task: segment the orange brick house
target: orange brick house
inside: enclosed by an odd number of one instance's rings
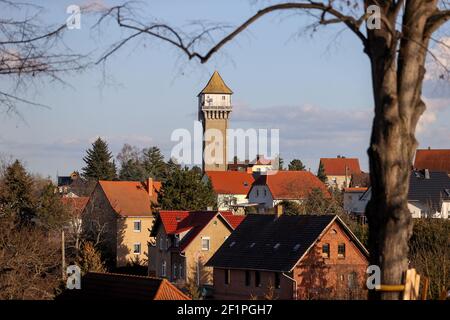
[[[171,281],[182,285],[190,280],[195,281],[199,285],[212,283],[212,269],[204,266],[206,262],[216,251],[239,224],[244,220],[245,216],[239,215],[234,215],[230,212],[204,211],[197,212],[189,211],[160,211],[151,232],[150,236],[155,238],[155,243],[149,247],[150,257],[149,274],[153,274],[159,277],[167,278]]]
[[[205,265],[213,268],[213,298],[218,299],[249,299],[253,298],[293,300],[300,299],[353,299],[366,297],[365,274],[368,263],[368,252],[361,243],[337,215],[289,215],[249,214]]]
[[[148,259],[147,242],[152,240],[148,237],[148,230],[152,227],[154,219],[152,208],[152,203],[157,204],[157,194],[162,183],[149,179],[144,183],[133,181],[99,181],[93,191],[83,212],[83,232],[101,246],[110,266],[122,267],[133,262],[147,266]]]

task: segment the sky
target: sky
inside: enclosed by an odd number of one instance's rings
[[[304,162],[307,168],[316,171],[321,157],[333,157],[340,155],[359,158],[363,171],[368,169],[367,150],[373,114],[373,107],[369,63],[357,38],[343,27],[328,27],[315,33],[302,32],[307,21],[303,16],[288,14],[273,14],[260,20],[206,64],[188,60],[175,48],[149,38],[142,37],[124,47],[108,60],[106,64],[93,67],[80,74],[64,76],[67,85],[44,81],[29,89],[23,96],[50,107],[19,106],[20,117],[13,114],[0,113],[0,154],[10,155],[23,161],[31,172],[55,178],[56,174],[65,175],[84,166],[83,157],[93,141],[100,136],[108,141],[112,153],[116,156],[125,142],[138,147],[159,146],[167,158],[176,143],[170,140],[171,133],[179,128],[193,129],[197,113],[197,94],[206,84],[214,70],[218,70],[226,83],[234,92],[232,98],[233,110],[229,125],[233,128],[276,128],[280,130],[280,153],[285,162],[297,157]],[[140,13],[146,19],[155,18],[186,30],[192,29],[192,21],[198,20],[238,25],[267,2],[251,1],[166,0],[145,2]],[[428,107],[419,125],[417,135],[419,147],[450,148],[450,90],[447,81],[437,80],[439,72],[434,65],[430,65],[424,87],[424,97]],[[118,40],[124,32],[113,24],[105,25],[101,31],[91,29],[94,19],[91,13],[81,15],[81,29],[67,30],[64,40],[73,51],[88,53],[94,61],[114,41]],[[85,5],[94,3],[100,7],[111,6],[119,1],[64,1],[50,0],[39,4],[45,7],[45,22],[58,24],[67,19],[66,7],[71,4]],[[446,50],[437,46],[432,49],[446,62]],[[3,79],[0,86],[12,85]]]

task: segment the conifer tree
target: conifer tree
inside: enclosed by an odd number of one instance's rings
[[[305,170],[305,167],[301,160],[297,159],[293,159],[289,164],[288,166],[288,170],[293,171],[301,171]]]
[[[25,222],[25,220],[29,220],[35,216],[35,198],[33,194],[33,181],[19,160],[15,160],[11,165],[6,168],[4,177],[2,190],[0,190],[0,208],[7,214],[11,215],[20,222]]]
[[[147,148],[143,150],[142,161],[145,173],[147,176],[159,181],[163,181],[167,175],[167,165],[164,161],[164,157],[158,147],[152,146],[154,147]]]
[[[116,167],[114,161],[112,161],[112,155],[108,148],[108,144],[99,137],[92,145],[91,149],[87,150],[87,154],[82,160],[87,164],[83,169],[83,175],[86,179],[97,180],[112,180],[116,178]]]
[[[216,201],[216,197],[210,182],[203,183],[201,174],[193,170],[190,170],[186,167],[182,169],[173,169],[173,171],[162,184],[161,189],[158,195],[158,202],[161,208],[167,210],[204,210],[210,207],[214,208],[217,206]]]
[[[317,176],[321,181],[325,183],[327,180],[327,176],[326,176],[324,167],[322,162],[320,162],[317,174]]]

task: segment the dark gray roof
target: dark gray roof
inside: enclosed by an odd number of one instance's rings
[[[426,205],[430,205],[432,209],[440,211],[441,207],[441,200],[450,200],[450,178],[446,172],[429,172],[429,179],[426,178],[425,171],[414,171],[411,173],[408,198],[409,201],[418,201]]]
[[[220,268],[262,270],[286,272],[290,271],[308,249],[336,216],[334,215],[283,215],[278,218],[274,215],[256,214],[249,214],[244,220],[227,239],[219,249],[207,263],[207,265]]]

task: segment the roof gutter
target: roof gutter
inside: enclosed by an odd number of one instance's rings
[[[295,279],[284,272],[281,274],[293,282],[293,299],[296,300],[297,300],[297,281]]]

